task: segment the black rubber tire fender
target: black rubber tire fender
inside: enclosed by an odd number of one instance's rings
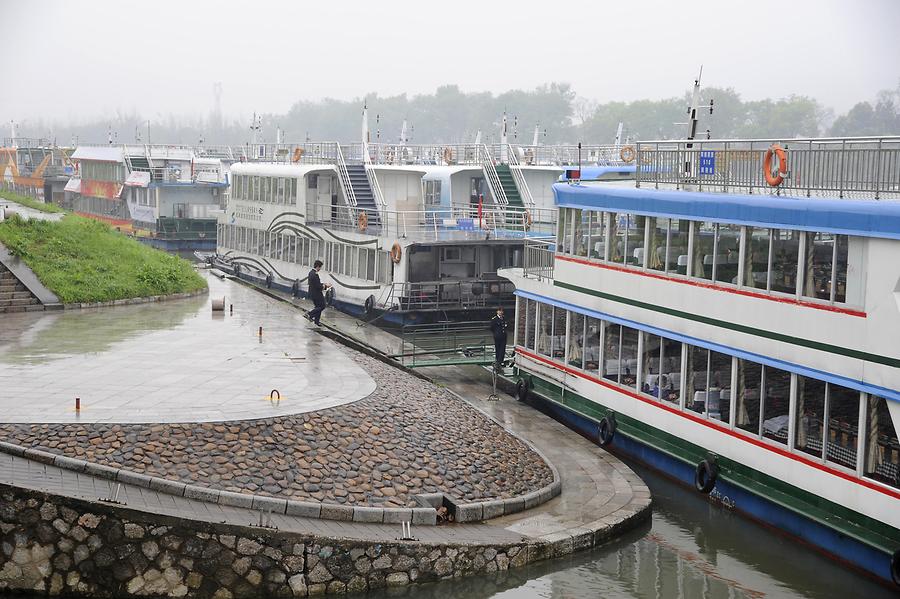
[[[890,565],[890,569],[891,577],[895,585],[900,586],[900,549],[899,549],[892,554]]]
[[[335,296],[334,288],[330,287],[325,290],[324,297],[327,306],[332,306],[334,302]]]
[[[529,385],[526,379],[518,379],[520,380],[516,383],[515,396],[518,401],[524,402],[528,399],[529,393]]]
[[[709,494],[715,486],[718,472],[718,468],[716,463],[708,459],[703,459],[697,466],[695,470],[695,488],[700,492],[704,494]]]
[[[617,427],[617,422],[613,413],[609,413],[601,419],[598,428],[598,443],[602,446],[606,446],[613,442]]]
[[[371,315],[374,310],[375,304],[375,300],[374,295],[369,295],[366,299],[364,303],[364,311],[366,315]]]

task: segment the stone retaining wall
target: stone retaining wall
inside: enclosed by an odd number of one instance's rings
[[[442,545],[403,541],[380,543],[310,537],[270,529],[198,522],[140,512],[115,505],[83,501],[0,485],[0,589],[49,595],[104,596],[124,597],[144,595],[222,599],[258,597],[302,597],[333,593],[355,592],[499,571],[566,554],[604,542],[624,527],[646,517],[650,510],[640,511],[619,524],[555,543],[521,542],[505,545]]]

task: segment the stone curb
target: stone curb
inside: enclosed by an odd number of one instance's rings
[[[0,452],[68,470],[160,492],[203,502],[300,517],[363,523],[398,523],[410,520],[413,524],[435,526],[437,522],[437,512],[435,508],[385,508],[373,506],[357,506],[308,501],[299,501],[273,497],[239,493],[189,484],[112,467],[0,441]]]
[[[456,504],[455,521],[460,522],[469,522],[482,521],[531,509],[548,501],[561,494],[562,487],[561,478],[557,468],[544,453],[539,450],[534,444],[508,428],[501,422],[474,404],[468,401],[451,389],[444,387],[445,390],[489,420],[493,422],[509,434],[523,443],[542,459],[552,472],[553,481],[541,488],[523,495],[509,498],[484,501],[466,504]]]
[[[209,292],[208,287],[194,292],[176,293],[167,295],[163,295],[121,299],[102,302],[76,303],[62,304],[60,307],[65,310],[84,309],[143,304],[189,298],[207,294]]]

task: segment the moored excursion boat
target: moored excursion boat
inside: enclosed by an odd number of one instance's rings
[[[527,240],[524,266],[499,272],[515,284],[517,299],[514,374],[520,399],[531,398],[571,427],[618,452],[635,457],[692,486],[719,503],[783,531],[890,584],[900,585],[900,417],[900,194],[900,137],[877,138],[642,142],[636,144],[635,181],[630,185],[571,181],[553,186],[560,221],[555,244]]]

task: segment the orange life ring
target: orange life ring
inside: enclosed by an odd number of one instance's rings
[[[445,163],[449,165],[451,163],[452,159],[452,152],[451,148],[447,147],[443,149],[443,158]]]
[[[303,148],[299,147],[298,147],[294,150],[292,158],[292,162],[296,163],[300,161],[304,152]]]
[[[626,163],[630,163],[634,161],[636,155],[635,150],[633,146],[628,145],[623,147],[620,151],[620,159]]]
[[[400,262],[402,255],[402,248],[399,242],[395,242],[391,248],[390,253],[391,260],[394,264],[398,264]]]
[[[526,231],[530,230],[533,223],[532,215],[531,215],[530,211],[526,209],[524,213],[524,226]]]
[[[787,158],[785,150],[777,144],[773,144],[766,152],[764,159],[763,170],[766,181],[769,186],[776,187],[782,183],[787,172]],[[778,155],[779,163],[777,174],[772,174],[772,159],[774,155]]]
[[[368,224],[368,217],[367,212],[363,211],[358,214],[358,227],[359,231],[366,231]]]

